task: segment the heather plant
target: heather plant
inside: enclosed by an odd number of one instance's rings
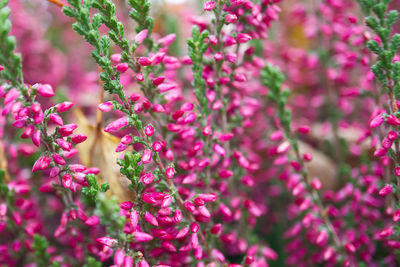
[[[400,37],[395,31],[398,14],[396,1],[376,0],[349,1],[233,0],[205,1],[176,5],[147,0],[114,1],[110,0],[52,0],[40,2],[0,0],[0,263],[5,266],[273,266],[398,266],[399,177],[398,105],[400,72],[397,53]]]

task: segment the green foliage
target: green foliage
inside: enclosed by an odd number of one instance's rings
[[[16,45],[16,40],[14,36],[9,35],[11,27],[11,21],[9,20],[10,10],[7,6],[8,0],[1,0],[0,3],[0,64],[5,68],[0,74],[0,78],[7,80],[15,87],[22,88],[24,83],[23,78],[21,60],[21,56],[14,52]]]
[[[371,67],[376,79],[380,81],[385,91],[393,92],[397,100],[400,96],[400,88],[399,84],[400,76],[400,69],[398,63],[393,61],[394,56],[400,45],[400,36],[398,33],[391,36],[393,24],[397,21],[399,15],[397,10],[388,10],[388,5],[390,1],[386,0],[358,0],[366,15],[368,15],[365,19],[366,24],[378,35],[381,40],[381,44],[374,40],[367,41],[367,48],[378,56],[376,64]]]
[[[96,208],[95,213],[99,218],[102,225],[106,226],[106,232],[112,237],[116,237],[121,231],[125,223],[126,218],[119,215],[120,207],[118,201],[116,197],[109,198],[104,194],[99,194],[98,199],[96,202]]]
[[[143,165],[138,165],[138,164],[141,160],[142,155],[140,154],[142,153],[134,152],[128,152],[130,151],[126,152],[123,159],[118,159],[117,163],[121,166],[120,172],[128,178],[136,188],[136,185],[140,185],[142,183],[138,183],[140,174],[143,171],[144,167]]]
[[[83,264],[83,267],[102,267],[102,263],[98,261],[94,258],[92,257],[88,257],[87,262],[84,266]]]
[[[33,248],[38,266],[49,266],[50,256],[50,254],[46,252],[47,248],[48,248],[49,244],[46,238],[38,234],[35,234],[33,240],[32,248]]]
[[[96,201],[98,196],[98,193],[101,192],[105,192],[109,189],[109,185],[108,183],[104,183],[99,186],[97,178],[94,174],[87,174],[86,176],[86,180],[88,184],[88,186],[82,188],[82,194],[87,197],[91,199],[92,201]]]
[[[205,82],[202,76],[203,68],[203,55],[208,48],[208,43],[205,42],[205,40],[209,35],[208,31],[205,30],[201,32],[197,26],[193,26],[192,31],[192,37],[187,40],[189,51],[189,55],[193,63],[192,67],[193,77],[193,85],[195,94],[203,113],[205,116],[209,115],[211,111],[208,107],[208,101],[205,95]]]
[[[115,12],[115,7],[111,1],[102,0],[94,1],[86,1],[82,4],[80,1],[72,0],[68,1],[71,6],[64,6],[63,9],[64,14],[77,20],[73,25],[73,29],[80,35],[83,36],[86,41],[94,47],[94,50],[90,51],[92,56],[103,71],[100,76],[100,79],[104,82],[103,89],[111,94],[117,94],[122,100],[126,100],[122,90],[123,86],[120,82],[120,75],[111,64],[110,53],[111,44],[110,39],[121,37],[121,42],[117,44],[125,45],[127,41],[123,38],[123,33],[122,24],[116,21]],[[103,23],[113,27],[109,32],[111,32],[110,37],[106,35],[100,36],[99,29],[101,23]],[[101,8],[103,13],[96,13],[90,22],[90,9],[93,7],[102,7],[103,3],[106,7],[105,9]]]
[[[286,110],[285,107],[289,93],[287,89],[282,91],[282,85],[285,78],[279,69],[269,64],[267,64],[261,72],[261,76],[263,84],[269,88],[268,98],[272,101],[277,105],[277,114],[281,122],[283,127],[290,130],[291,113],[290,110]]]
[[[148,30],[148,36],[149,37],[144,40],[144,44],[147,46],[150,51],[152,51],[154,47],[154,43],[153,39],[149,38],[152,32],[154,24],[154,19],[151,17],[150,12],[150,1],[148,0],[128,0],[128,4],[132,7],[132,9],[129,14],[130,17],[138,23],[137,27],[135,28],[136,32],[139,32],[146,29]]]

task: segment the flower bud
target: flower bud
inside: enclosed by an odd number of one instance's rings
[[[382,196],[385,196],[391,193],[392,193],[393,189],[394,188],[390,185],[385,185],[385,186],[381,188],[378,194]]]
[[[127,63],[119,63],[118,65],[117,63],[116,69],[119,73],[123,73],[127,71],[129,67]]]
[[[38,94],[44,97],[51,97],[55,95],[54,91],[51,85],[47,84],[41,84],[43,85],[39,85],[39,87],[37,89]]]
[[[216,3],[213,1],[208,1],[203,4],[203,9],[206,11],[210,11],[216,8]]]
[[[136,35],[134,39],[135,43],[140,44],[147,38],[148,34],[148,30],[146,29],[143,30]]]
[[[128,125],[128,123],[129,121],[127,117],[122,117],[112,122],[105,127],[104,131],[107,132],[112,132],[117,131]]]

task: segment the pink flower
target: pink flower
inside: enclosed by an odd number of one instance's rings
[[[133,233],[134,240],[137,242],[147,242],[153,240],[153,237],[150,235],[146,233],[137,231]]]
[[[251,40],[253,38],[248,34],[244,33],[240,33],[237,35],[237,39],[238,43],[245,43]]]
[[[100,237],[95,240],[105,246],[110,247],[114,246],[113,245],[117,243],[117,240],[114,239],[109,237]]]
[[[145,127],[144,131],[147,136],[152,136],[154,132],[154,127],[151,125],[149,125]]]
[[[136,35],[134,41],[135,39],[135,43],[140,44],[147,38],[148,34],[148,30],[146,29],[143,30]]]
[[[238,18],[237,17],[235,14],[227,14],[225,17],[225,22],[229,23],[233,23],[237,21]]]
[[[105,127],[104,131],[107,132],[112,132],[117,131],[128,125],[128,123],[129,121],[127,117],[122,117],[112,122]]]
[[[370,122],[370,128],[375,128],[381,125],[384,121],[384,118],[381,114],[377,116]]]
[[[165,173],[166,171],[166,176],[168,179],[172,179],[173,178],[175,173],[175,169],[172,167],[167,167]]]
[[[140,57],[138,61],[141,66],[148,66],[152,64],[152,62],[149,58],[145,57]]]
[[[57,114],[53,113],[49,115],[49,119],[54,123],[61,126],[63,125],[63,121],[61,117],[62,116],[60,116]]]
[[[147,149],[143,151],[142,158],[142,163],[145,164],[149,163],[152,159],[152,150]]]
[[[55,104],[56,110],[56,111],[61,113],[66,111],[73,107],[74,104],[71,102],[63,102],[61,103],[60,103],[56,105]]]
[[[149,212],[146,212],[144,216],[144,219],[149,223],[154,226],[158,226],[158,222],[156,218]]]
[[[142,182],[146,185],[147,185],[151,184],[154,180],[155,179],[154,175],[150,172],[147,172],[149,173],[145,173],[143,176],[142,174]]]
[[[386,185],[379,190],[379,195],[384,196],[388,195],[388,194],[392,193],[393,189],[394,188],[390,185]]]
[[[175,39],[176,38],[176,34],[170,34],[168,35],[167,35],[159,40],[157,41],[164,47],[169,46]]]
[[[127,71],[129,67],[127,63],[119,63],[118,65],[117,63],[116,69],[118,72],[123,73]]]
[[[43,85],[39,85],[37,89],[38,94],[44,97],[51,97],[55,95],[54,91],[51,85],[47,84],[41,84]]]
[[[51,162],[51,158],[47,156],[41,156],[43,157],[39,157],[37,161],[35,162],[33,166],[32,171],[33,172],[40,170],[43,170],[47,168]]]
[[[62,185],[66,188],[67,188],[71,189],[72,185],[72,179],[71,175],[68,174],[64,174],[62,177]]]
[[[74,130],[78,127],[76,124],[68,124],[61,126],[58,130],[58,131],[62,137],[66,137],[72,134]]]
[[[121,209],[129,210],[133,207],[133,203],[130,201],[125,201],[127,202],[122,202],[120,205]]]
[[[203,9],[206,11],[210,11],[216,8],[216,3],[213,1],[208,1],[203,4]]]
[[[98,109],[102,111],[103,112],[108,112],[112,110],[113,110],[114,106],[112,102],[105,102],[103,103],[102,103],[98,105]]]

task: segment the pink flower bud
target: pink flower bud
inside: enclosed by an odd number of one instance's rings
[[[129,121],[127,117],[122,117],[112,122],[105,127],[104,131],[107,132],[112,132],[117,131],[128,125],[128,123]]]
[[[186,125],[187,124],[194,122],[196,119],[196,114],[193,112],[188,113],[184,118],[183,121]]]
[[[112,110],[113,110],[114,107],[112,102],[106,102],[102,103],[98,105],[98,109],[103,112],[108,112]]]
[[[195,209],[195,205],[193,203],[189,202],[185,202],[184,205],[187,211],[188,210],[189,212],[193,212]]]
[[[61,165],[65,165],[66,163],[63,157],[62,157],[58,154],[53,154],[52,157],[55,163]]]
[[[233,176],[233,171],[229,170],[220,170],[219,173],[219,177],[224,179],[229,178]]]
[[[39,189],[39,191],[45,193],[52,192],[53,190],[53,188],[52,183],[44,183],[46,184],[42,184]]]
[[[123,73],[127,71],[129,67],[127,63],[119,63],[118,65],[117,63],[116,69],[118,72]]]
[[[151,125],[147,125],[149,126],[146,126],[144,130],[145,134],[145,135],[150,136],[152,136],[154,132],[154,127]]]
[[[149,58],[145,57],[140,57],[138,61],[141,66],[148,66],[152,64],[152,62]]]
[[[20,119],[15,121],[12,123],[13,128],[14,127],[17,128],[21,128],[25,127],[26,123],[26,119]]]
[[[61,148],[62,149],[65,151],[70,151],[72,147],[72,144],[61,138],[57,138],[59,139],[56,139],[56,142]]]
[[[34,132],[31,138],[34,145],[37,145],[35,146],[40,147],[41,139],[41,134],[40,130],[38,130]]]
[[[177,88],[177,85],[176,84],[168,83],[163,83],[159,85],[158,86],[159,92],[161,93],[169,91]]]
[[[49,119],[54,123],[60,126],[64,125],[63,124],[63,119],[57,114],[53,113],[49,115]]]
[[[162,38],[158,41],[163,47],[169,46],[173,41],[174,43],[175,37],[176,39],[176,34],[169,34]]]
[[[111,55],[110,60],[111,58],[111,61],[115,64],[119,63],[122,57],[123,56],[119,53],[118,53]]]
[[[146,260],[141,260],[137,265],[137,267],[150,267],[150,266]]]
[[[125,201],[127,202],[122,202],[120,205],[121,209],[128,210],[129,210],[133,207],[133,203],[130,201]]]
[[[77,134],[71,137],[71,141],[76,144],[78,144],[83,142],[88,138],[85,135],[81,134]]]
[[[395,141],[397,139],[398,135],[395,131],[391,131],[387,134],[387,138],[391,141]]]
[[[70,109],[74,104],[71,102],[64,102],[60,103],[56,105],[55,104],[56,111],[61,113],[66,111]]]
[[[111,247],[118,242],[114,239],[109,237],[100,237],[102,238],[98,238],[95,240],[105,246],[110,247]]]
[[[311,161],[313,157],[311,153],[305,153],[304,155],[303,153],[303,158],[306,162],[310,162]]]
[[[204,136],[208,136],[209,135],[212,133],[212,129],[211,126],[205,126],[202,131],[202,133]]]
[[[145,29],[141,31],[135,36],[134,42],[135,40],[135,43],[140,44],[147,38],[148,34],[148,30],[146,29]]]
[[[389,115],[386,120],[387,123],[394,126],[399,126],[400,124],[400,119],[393,115]]]
[[[37,90],[38,94],[44,97],[51,97],[55,95],[54,91],[51,85],[47,84],[43,84],[39,86]]]
[[[383,148],[379,148],[374,152],[374,156],[378,157],[382,157],[386,155],[387,151],[387,149],[386,149],[382,147]]]
[[[198,235],[196,234],[192,234],[190,238],[190,243],[193,249],[197,248],[199,244]]]
[[[175,169],[172,167],[167,167],[165,173],[166,171],[166,176],[168,179],[172,179],[173,178],[175,173]]]
[[[66,188],[67,188],[71,189],[72,185],[72,179],[71,175],[68,174],[64,174],[62,177],[62,185]]]
[[[6,105],[12,102],[16,99],[17,99],[20,94],[18,90],[15,88],[13,88],[9,90],[6,94],[3,102],[4,104],[5,105]]]
[[[68,124],[61,126],[58,130],[58,131],[62,137],[65,137],[71,135],[73,132],[78,126],[75,124]]]
[[[152,83],[156,86],[157,86],[163,83],[165,79],[165,77],[163,76],[159,76],[161,77],[154,78],[152,81]]]
[[[218,224],[214,225],[214,226],[210,228],[210,232],[215,235],[219,235],[221,233],[222,229],[222,225],[221,224]]]
[[[225,157],[226,153],[224,148],[218,144],[213,144],[213,148],[214,152],[223,157]]]
[[[384,121],[384,118],[381,114],[377,116],[370,122],[370,128],[375,128],[381,125]]]
[[[139,214],[136,210],[132,210],[130,214],[130,222],[133,229],[136,230],[137,227],[139,222]]]
[[[382,196],[385,196],[391,193],[392,193],[393,189],[394,188],[390,185],[386,185],[380,189],[378,194]]]
[[[143,151],[142,158],[142,163],[145,164],[149,163],[152,159],[152,150],[147,149]]]
[[[225,22],[229,23],[233,23],[237,21],[237,16],[234,14],[227,14],[225,17]]]
[[[133,233],[134,240],[137,242],[147,242],[153,240],[153,237],[150,235],[146,233],[137,231]]]
[[[90,226],[94,226],[99,224],[100,223],[100,219],[96,216],[91,216],[93,217],[88,217],[85,222],[86,225]]]
[[[38,124],[43,122],[44,120],[44,115],[43,111],[39,111],[38,113],[34,113],[33,117],[34,121],[34,124]]]
[[[188,235],[189,231],[189,228],[185,227],[183,228],[177,233],[176,238],[176,239],[180,239],[184,238]]]
[[[4,68],[1,64],[0,67],[0,73]]]
[[[146,212],[144,216],[144,219],[149,223],[154,226],[158,226],[158,222],[156,218],[149,212]]]
[[[224,46],[232,46],[236,44],[238,42],[231,36],[226,36],[224,44]]]
[[[33,172],[40,170],[43,170],[47,168],[51,162],[51,158],[47,156],[41,156],[43,157],[39,157],[37,161],[35,162],[33,166],[32,171]]]
[[[151,184],[154,180],[155,179],[154,175],[150,172],[147,173],[146,172],[143,176],[142,174],[142,180],[143,184],[147,185]]]
[[[157,141],[153,143],[152,147],[154,151],[159,152],[162,150],[162,146],[160,142]]]
[[[396,210],[393,214],[393,221],[396,222],[400,221],[400,209]]]
[[[251,40],[252,38],[249,34],[243,33],[239,33],[237,36],[237,41],[240,43],[245,43]]]
[[[137,73],[135,76],[138,82],[140,82],[144,81],[144,77],[142,73]]]
[[[203,4],[203,9],[206,11],[210,11],[216,8],[216,3],[213,1],[208,1]]]
[[[114,257],[114,264],[117,266],[122,266],[124,262],[125,254],[123,250],[120,249],[116,251]]]

